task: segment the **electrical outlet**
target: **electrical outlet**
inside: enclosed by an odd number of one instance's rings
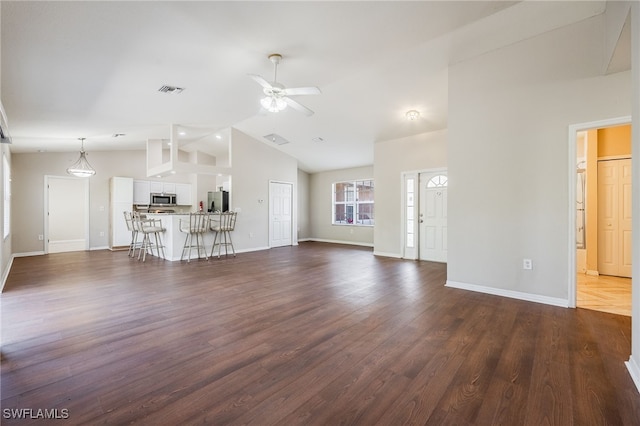
[[[530,259],[523,259],[523,269],[528,270],[532,270],[532,260]]]
[[[253,238],[254,237],[254,233],[253,232],[249,232],[249,238]]]
[[[105,236],[105,232],[104,231],[100,231],[99,235],[100,237],[104,237]]]
[[[41,241],[43,241],[44,237],[43,234],[39,234],[38,236],[38,240]]]

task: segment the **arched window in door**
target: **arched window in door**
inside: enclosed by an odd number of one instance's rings
[[[448,179],[446,175],[436,175],[431,178],[427,183],[427,188],[446,187],[447,187],[447,185]]]

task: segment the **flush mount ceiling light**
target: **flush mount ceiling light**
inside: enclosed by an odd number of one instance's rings
[[[417,120],[420,116],[420,112],[416,110],[408,110],[405,115],[408,120],[413,121]]]
[[[84,142],[85,138],[79,138],[81,145],[80,156],[78,160],[66,170],[68,174],[78,177],[88,177],[93,176],[96,172],[89,163],[86,157],[86,154],[84,150]]]

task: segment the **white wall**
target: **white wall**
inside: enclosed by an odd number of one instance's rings
[[[568,125],[628,115],[631,105],[630,72],[601,76],[603,56],[603,16],[598,16],[503,48],[451,66],[449,78],[449,128],[448,281],[453,284],[468,284],[544,297],[550,302],[562,303],[568,296],[568,140]],[[533,259],[533,271],[522,270],[522,258]]]
[[[294,217],[293,230],[297,229],[297,184],[298,174],[297,160],[235,129],[232,129],[232,191],[233,209],[240,208],[234,233],[233,240],[236,250],[251,250],[269,247],[269,225],[268,221],[269,205],[269,181],[275,181],[293,183],[293,207]],[[294,245],[297,243],[297,232],[293,232]]]
[[[448,130],[442,130],[400,139],[381,142],[376,143],[374,149],[374,165],[376,213],[376,226],[374,232],[374,254],[400,257],[402,252],[402,181],[401,177],[403,172],[417,171],[447,166],[447,150]]]
[[[369,179],[374,177],[374,171],[372,166],[368,166],[315,173],[310,175],[310,192],[311,196],[310,209],[311,239],[317,240],[369,246],[373,246],[373,240],[374,226],[332,225],[332,217],[333,183],[344,181],[363,179]],[[379,182],[375,181],[375,202],[376,228],[377,226],[377,211],[378,207],[377,186]]]

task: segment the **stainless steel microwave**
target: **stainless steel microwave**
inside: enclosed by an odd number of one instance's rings
[[[151,193],[150,196],[151,206],[175,206],[177,203],[176,194],[164,193]]]

